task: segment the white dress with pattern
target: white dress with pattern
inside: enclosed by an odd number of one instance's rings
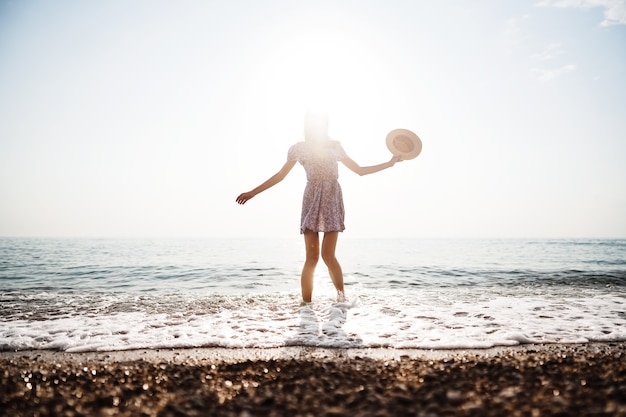
[[[338,162],[346,157],[345,151],[337,141],[329,141],[326,143],[320,144],[305,142],[296,143],[288,150],[288,160],[301,162],[306,172],[307,182],[303,197],[300,232],[307,230],[318,232],[343,231],[345,229],[344,222],[345,213],[344,209],[342,191],[338,181]]]

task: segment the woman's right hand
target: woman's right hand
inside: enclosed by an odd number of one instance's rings
[[[241,205],[245,203],[249,200],[254,197],[255,193],[254,195],[252,192],[246,192],[241,194],[236,198],[236,202]]]

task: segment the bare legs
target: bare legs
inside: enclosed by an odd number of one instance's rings
[[[306,251],[306,259],[302,271],[301,277],[302,297],[305,302],[311,302],[312,297],[314,272],[320,255],[320,246],[319,233],[305,230],[304,235]],[[329,274],[333,283],[339,294],[340,300],[344,293],[343,273],[340,265],[335,255],[335,251],[339,232],[325,232],[322,242],[321,249],[321,256],[328,269]]]
[[[311,303],[313,287],[313,279],[315,268],[319,259],[319,235],[315,232],[305,231],[304,234],[306,253],[306,257],[301,276],[301,285],[303,301]]]
[[[342,269],[335,255],[335,251],[338,238],[339,232],[328,232],[324,234],[324,238],[322,244],[321,252],[322,258],[328,269],[329,274],[334,285],[338,292],[340,292],[342,296],[344,292],[344,285]]]

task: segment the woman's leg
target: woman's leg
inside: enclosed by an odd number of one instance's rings
[[[335,253],[339,232],[326,232],[323,239],[321,252],[323,260],[327,267],[332,281],[339,294],[339,298],[344,297],[344,285],[342,268],[336,258]],[[343,302],[343,299],[339,300]]]
[[[312,296],[315,268],[319,259],[319,233],[306,230],[304,234],[306,253],[306,257],[301,276],[301,285],[303,302],[311,302]]]

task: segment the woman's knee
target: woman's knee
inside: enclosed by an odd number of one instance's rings
[[[320,248],[319,239],[317,233],[308,233],[308,231],[305,235],[306,258],[305,262],[310,265],[315,266],[318,262],[320,255]]]
[[[305,263],[311,266],[315,266],[318,263],[320,255],[319,256],[319,251],[315,251],[311,250],[312,251],[307,250],[306,256]]]
[[[335,257],[335,252],[333,251],[326,250],[325,252],[323,249],[321,256],[325,264],[330,267],[331,266],[335,265],[337,262],[336,255]]]
[[[337,232],[329,232],[325,233],[321,248],[321,256],[326,265],[329,266],[333,265],[337,263],[335,252],[336,245],[338,234]]]

